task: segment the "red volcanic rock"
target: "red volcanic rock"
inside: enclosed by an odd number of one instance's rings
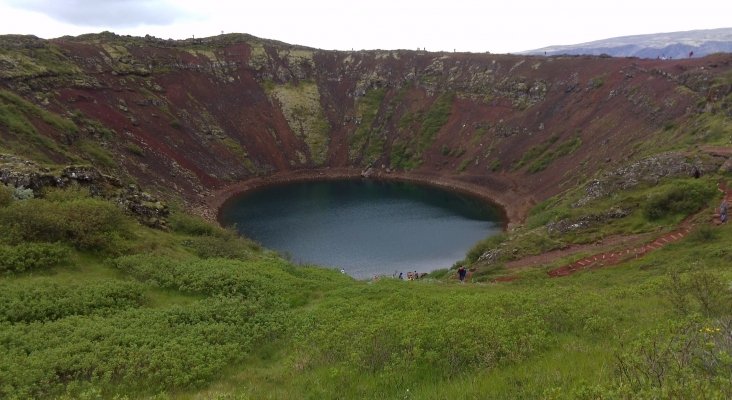
[[[3,94],[3,103],[12,103],[35,133],[59,143],[59,148],[44,147],[20,134],[13,123],[0,121],[0,138],[11,150],[36,146],[39,155],[58,163],[68,163],[73,157],[86,159],[104,172],[131,178],[150,190],[181,195],[192,206],[211,207],[210,193],[224,193],[229,186],[275,174],[326,173],[331,168],[357,175],[364,170],[375,176],[397,175],[406,180],[413,176],[447,185],[470,187],[501,204],[513,222],[522,220],[531,206],[594,175],[596,171],[622,166],[644,154],[639,144],[652,140],[659,149],[674,142],[680,128],[693,123],[701,114],[726,111],[732,86],[725,78],[732,68],[732,54],[717,54],[705,58],[667,61],[598,57],[553,57],[402,51],[323,51],[235,34],[203,39],[176,41],[118,36],[107,33],[49,40],[18,36],[0,37],[0,93],[18,96],[31,107]],[[99,156],[89,152],[89,142],[95,143],[117,166],[98,164]],[[65,131],[44,112],[75,123],[76,132]]]

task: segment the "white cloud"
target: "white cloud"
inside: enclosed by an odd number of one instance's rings
[[[187,13],[183,10],[177,7],[172,3],[166,0],[67,0],[63,1],[53,0],[10,0],[9,4],[18,8],[36,12],[47,16],[58,21],[74,25],[89,27],[125,28],[143,25],[169,25]]]

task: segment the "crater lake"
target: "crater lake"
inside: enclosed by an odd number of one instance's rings
[[[448,268],[461,259],[477,241],[500,232],[503,224],[500,210],[478,198],[434,187],[408,183],[365,180],[347,180],[291,183],[260,188],[237,196],[226,202],[219,213],[219,220],[225,226],[235,225],[239,233],[279,252],[298,264],[312,264],[345,270],[351,276],[361,279],[384,275],[391,276],[410,271],[427,272],[442,268]]]

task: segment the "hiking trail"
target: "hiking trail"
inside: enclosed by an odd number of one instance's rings
[[[693,214],[682,221],[676,229],[641,245],[624,247],[618,250],[612,250],[591,255],[563,266],[551,269],[546,273],[551,277],[564,277],[583,270],[599,268],[616,264],[633,259],[640,258],[653,251],[680,240],[685,237],[691,232],[694,225],[692,219],[698,214]],[[597,245],[591,244],[571,246],[566,249],[562,249],[549,252],[536,256],[532,256],[510,262],[506,265],[510,268],[546,263],[570,254],[574,254]],[[635,235],[631,236],[613,236],[605,246],[617,244],[628,244],[635,243],[646,235]],[[720,182],[717,189],[723,193],[723,199],[732,205],[732,193],[727,185]],[[495,278],[492,282],[508,282],[520,279],[519,275],[508,275]],[[722,223],[719,216],[719,209],[715,207],[715,212],[712,216],[711,223],[718,225]]]

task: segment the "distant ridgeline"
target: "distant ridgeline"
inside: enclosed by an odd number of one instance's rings
[[[701,57],[716,53],[732,53],[732,28],[722,28],[709,30],[697,30],[678,32],[642,35],[626,36],[572,45],[552,46],[524,52],[521,54],[548,55],[607,55],[615,57],[628,57],[672,59],[678,59],[694,57]]]

